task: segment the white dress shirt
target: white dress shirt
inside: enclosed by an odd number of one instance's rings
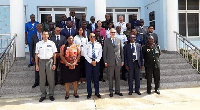
[[[136,44],[135,43],[130,43],[131,45],[131,50],[132,48],[132,44],[133,44],[133,45],[135,48],[135,50],[133,54],[134,56],[135,54],[136,58],[135,60],[139,60],[137,58],[137,53]]]
[[[116,33],[116,38],[119,38],[122,42],[124,47],[124,42],[128,41],[126,35],[122,34],[120,34]]]
[[[84,50],[83,50],[85,46],[86,46],[88,42],[88,38],[86,37],[81,37],[78,35],[77,34],[74,38],[74,44],[76,44],[80,46],[81,52],[81,56],[84,56]]]
[[[60,40],[60,35],[59,35],[55,35],[56,37],[56,42],[58,39]],[[58,36],[58,38],[57,40],[57,36]]]
[[[110,30],[108,30],[110,29],[106,30],[106,38],[110,38]]]
[[[40,42],[36,43],[36,48],[35,53],[38,53],[38,57],[41,59],[49,59],[53,57],[53,53],[56,53],[57,51],[57,50],[56,46],[54,42],[50,40],[47,40],[45,43],[44,40],[41,40],[43,41],[38,41]]]
[[[118,25],[119,26],[121,27],[121,33],[122,33],[127,30],[126,25],[126,23],[125,22],[119,23],[121,22],[117,22],[115,25],[115,29]]]
[[[86,60],[90,63],[92,62],[92,42],[89,42],[86,46],[86,48],[84,50],[85,56],[84,56]],[[95,61],[98,62],[99,62],[102,56],[102,47],[100,43],[95,41],[94,44],[95,55],[96,57]]]
[[[92,31],[92,33],[95,29],[95,23],[91,23]]]

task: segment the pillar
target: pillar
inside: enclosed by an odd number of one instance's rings
[[[98,21],[96,20],[104,21],[105,20],[106,8],[106,0],[95,0],[95,20]]]
[[[167,51],[176,51],[176,36],[174,32],[174,31],[178,32],[178,0],[166,0],[167,10],[166,9],[167,13],[166,19],[167,21]]]
[[[25,57],[25,22],[24,11],[24,7],[23,0],[10,0],[10,26],[11,38],[13,37],[16,32],[17,36],[15,42],[16,40],[16,57],[21,58]]]

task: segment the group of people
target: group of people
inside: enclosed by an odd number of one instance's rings
[[[99,92],[99,81],[105,82],[103,76],[104,68],[107,68],[107,73],[109,85],[109,96],[113,98],[113,93],[120,96],[124,96],[120,91],[120,72],[123,80],[127,80],[125,76],[128,72],[128,76],[129,96],[134,92],[139,95],[141,95],[140,90],[140,71],[145,65],[145,70],[147,82],[147,93],[151,95],[151,89],[152,77],[154,78],[155,88],[155,93],[160,94],[159,88],[160,82],[160,70],[159,57],[161,53],[159,47],[157,34],[153,33],[153,26],[144,26],[144,19],[137,20],[137,15],[133,14],[133,20],[129,23],[123,22],[123,16],[119,16],[119,22],[114,24],[111,20],[109,14],[105,14],[105,21],[98,21],[95,24],[95,17],[91,15],[90,19],[91,23],[86,20],[86,16],[84,13],[81,20],[75,17],[75,11],[71,10],[70,13],[70,17],[67,18],[66,15],[62,15],[62,20],[57,23],[52,23],[52,16],[47,16],[47,21],[44,23],[38,23],[35,19],[35,15],[30,15],[31,21],[25,24],[25,43],[29,45],[30,57],[30,62],[29,67],[35,65],[35,82],[32,88],[40,85],[41,95],[39,102],[41,102],[46,99],[47,94],[45,86],[49,85],[49,99],[54,102],[54,89],[56,84],[60,84],[65,85],[66,92],[65,99],[67,100],[70,95],[69,91],[70,87],[70,83],[72,83],[74,90],[73,94],[75,98],[79,98],[79,95],[77,94],[78,84],[87,82],[87,99],[91,98],[92,92],[91,83],[94,82],[95,94],[98,98],[102,98]],[[113,78],[115,81],[115,91],[113,88]],[[135,80],[135,90],[133,90],[133,80]]]

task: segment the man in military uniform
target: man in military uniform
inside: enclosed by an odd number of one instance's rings
[[[52,16],[50,15],[48,15],[46,20],[48,20],[42,24],[43,30],[44,31],[49,31],[49,23],[52,22]]]
[[[144,46],[142,50],[143,52],[144,63],[146,76],[147,78],[147,93],[150,94],[151,94],[151,90],[152,76],[153,75],[155,86],[155,92],[158,94],[160,94],[160,92],[158,88],[159,88],[160,84],[160,62],[159,58],[160,54],[161,54],[159,45],[157,45],[154,43],[154,39],[153,36],[150,36],[148,39],[148,44]]]

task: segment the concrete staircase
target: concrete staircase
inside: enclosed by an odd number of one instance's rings
[[[180,56],[178,54],[162,53],[161,58],[160,56],[161,62],[161,89],[176,88],[193,87],[200,86],[200,75],[196,70],[192,68],[190,64],[189,64]],[[25,60],[19,60],[15,62],[3,85],[0,89],[0,94],[1,98],[6,98],[25,97],[29,97],[38,96],[41,94],[40,91],[39,86],[35,88],[31,88],[34,82],[34,67],[29,67],[27,66],[29,61],[28,58],[28,53]],[[65,95],[65,90],[64,86],[60,85],[56,85],[55,90],[55,95]],[[104,82],[100,82],[100,92],[108,92],[108,81]],[[78,88],[78,93],[81,94],[87,94],[86,88],[86,84],[80,84]],[[127,92],[128,88],[128,82],[126,81],[121,80],[121,91]],[[141,81],[141,89],[146,89],[146,79],[143,78]],[[73,91],[71,86],[71,90],[70,93],[73,94]],[[104,74],[105,78],[106,78],[107,74]],[[153,83],[152,86],[154,87]]]

